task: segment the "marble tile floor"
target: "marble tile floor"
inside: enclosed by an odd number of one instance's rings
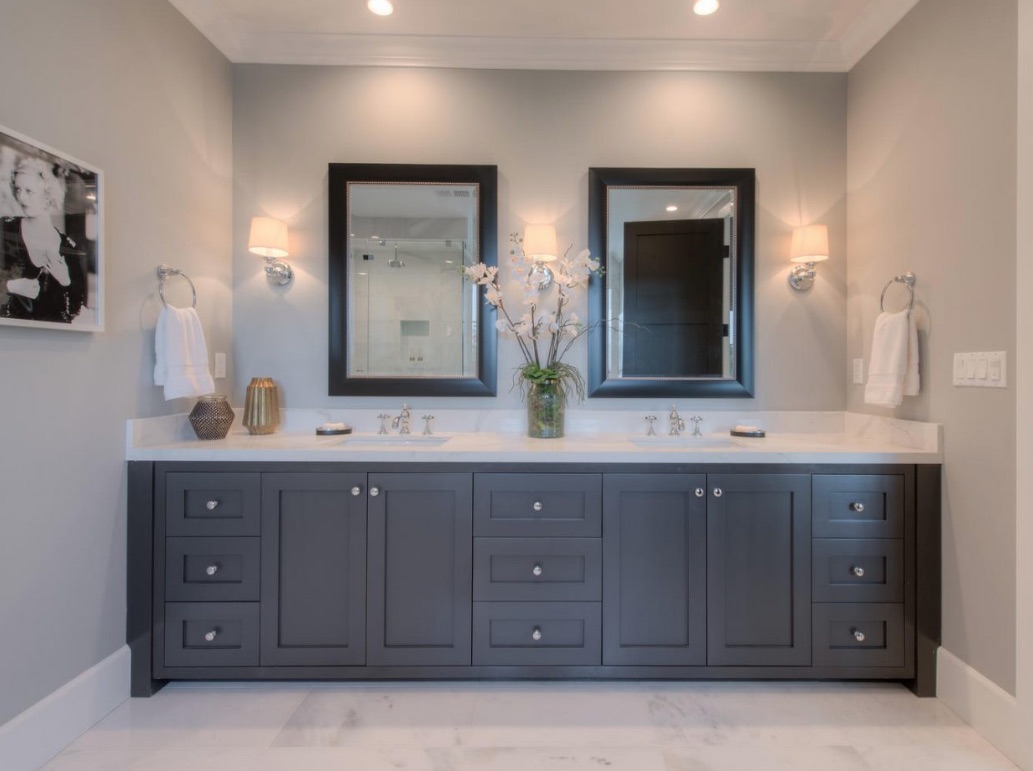
[[[48,771],[183,771],[532,771],[837,771],[923,771],[993,771],[1017,768],[937,699],[919,699],[897,684],[856,683],[546,682],[441,683],[392,683],[172,684],[149,699],[129,699],[44,767]]]

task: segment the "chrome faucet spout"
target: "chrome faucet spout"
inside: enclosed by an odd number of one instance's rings
[[[680,436],[681,432],[685,429],[685,423],[678,413],[675,405],[673,405],[669,417],[669,435],[674,436]]]
[[[411,413],[408,405],[404,403],[401,413],[392,420],[392,428],[398,429],[399,435],[407,435],[411,433]]]

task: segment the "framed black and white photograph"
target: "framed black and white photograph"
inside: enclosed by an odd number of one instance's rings
[[[97,169],[6,128],[0,126],[0,324],[90,332],[103,330],[102,173]]]

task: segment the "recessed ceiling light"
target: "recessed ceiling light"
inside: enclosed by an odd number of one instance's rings
[[[387,16],[393,14],[393,3],[389,0],[368,0],[367,5],[368,9],[375,14],[382,16]]]
[[[696,0],[693,7],[693,11],[698,15],[705,16],[712,14],[718,10],[719,6],[719,0]]]
[[[669,205],[666,207],[666,211],[671,212],[677,211],[678,207],[675,205]]]

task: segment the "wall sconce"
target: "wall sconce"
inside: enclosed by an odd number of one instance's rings
[[[793,289],[802,291],[810,288],[816,276],[815,263],[829,259],[828,234],[826,225],[817,224],[795,228],[792,239],[790,261],[799,264],[793,268],[788,277],[789,283]]]
[[[265,270],[269,283],[278,286],[290,285],[293,279],[293,273],[289,264],[279,259],[288,256],[288,226],[284,221],[266,217],[254,217],[251,222],[248,248],[250,252],[265,257],[266,261]]]
[[[554,275],[546,263],[558,260],[557,238],[555,228],[551,225],[526,225],[524,231],[522,246],[525,255],[533,261],[533,266],[529,272],[528,277],[529,283],[538,287],[539,291],[546,291],[552,284]]]

